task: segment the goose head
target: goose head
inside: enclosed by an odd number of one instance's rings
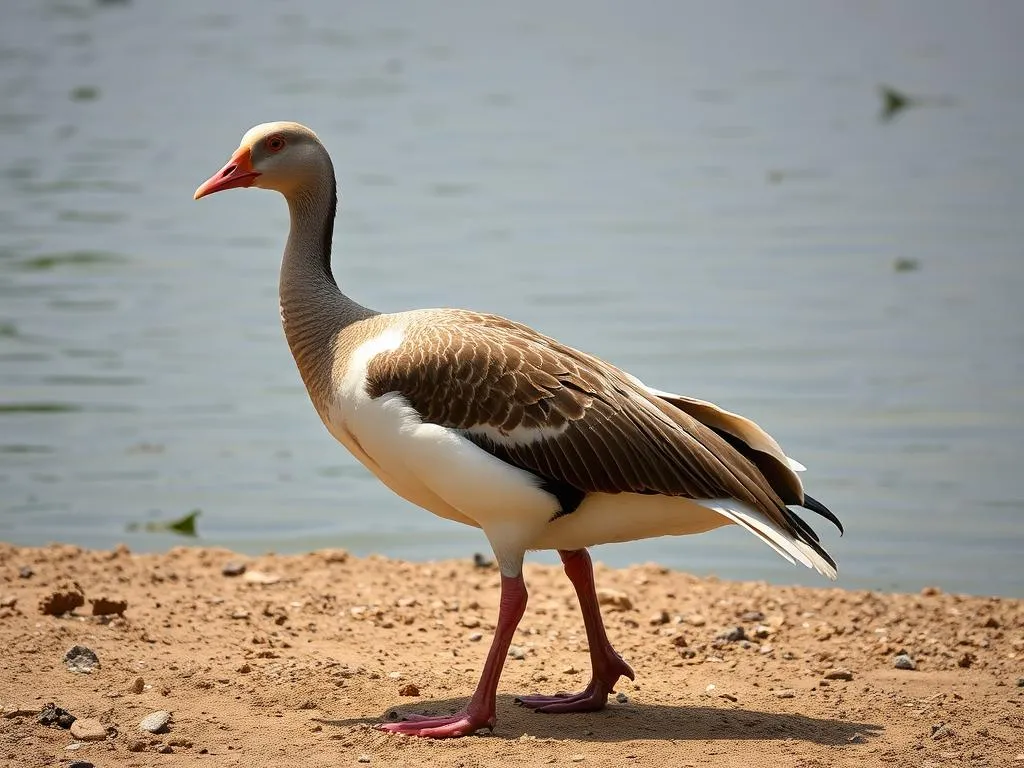
[[[212,193],[234,188],[255,187],[277,191],[290,198],[303,188],[316,187],[326,174],[333,183],[333,171],[327,152],[314,132],[301,124],[290,122],[271,122],[255,126],[245,133],[238,148],[223,167],[197,188],[193,197],[197,200]]]

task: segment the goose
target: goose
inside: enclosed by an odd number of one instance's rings
[[[381,313],[361,305],[340,290],[330,262],[338,192],[331,158],[314,131],[295,122],[270,122],[250,128],[225,166],[196,189],[195,200],[228,189],[253,187],[281,192],[290,208],[290,228],[279,273],[280,312],[285,337],[316,412],[331,435],[386,486],[406,500],[438,516],[483,530],[500,571],[500,604],[493,638],[476,688],[465,708],[450,716],[411,715],[377,726],[386,731],[423,737],[456,737],[495,727],[498,680],[515,631],[528,603],[522,568],[528,550],[556,550],[580,603],[592,670],[590,682],[580,693],[520,696],[515,703],[545,714],[602,709],[620,676],[634,680],[634,670],[611,646],[602,621],[588,546],[662,536],[696,534],[730,524],[744,528],[785,558],[836,579],[836,565],[812,529],[791,507],[816,512],[843,530],[838,517],[805,492],[797,472],[805,468],[784,454],[779,444],[754,422],[706,401],[651,388],[618,367],[501,316],[460,309],[441,308]]]

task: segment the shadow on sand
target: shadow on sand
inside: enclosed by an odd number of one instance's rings
[[[793,739],[824,745],[845,745],[858,738],[866,740],[879,735],[882,725],[842,720],[820,719],[801,715],[736,708],[729,709],[706,706],[675,706],[638,704],[615,705],[596,713],[545,715],[515,705],[513,695],[500,695],[498,699],[498,722],[492,737],[514,741],[524,734],[541,739],[579,739],[584,741],[673,740],[778,740]],[[399,720],[402,712],[438,715],[453,714],[466,703],[465,697],[421,702],[415,706],[390,707],[381,718],[317,719],[321,725],[340,728]]]

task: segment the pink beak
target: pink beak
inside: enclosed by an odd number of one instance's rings
[[[196,200],[212,193],[234,188],[250,187],[260,174],[253,170],[250,148],[241,146],[233,155],[225,166],[198,187],[194,195]]]

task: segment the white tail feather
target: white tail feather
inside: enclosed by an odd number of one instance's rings
[[[784,558],[792,563],[798,562],[817,571],[831,580],[836,580],[837,570],[809,546],[803,542],[799,541],[762,513],[734,499],[696,500],[701,505],[713,510],[757,536],[771,547]]]
[[[801,463],[790,457],[786,456],[786,459],[790,469],[796,472],[804,472],[807,468]]]

